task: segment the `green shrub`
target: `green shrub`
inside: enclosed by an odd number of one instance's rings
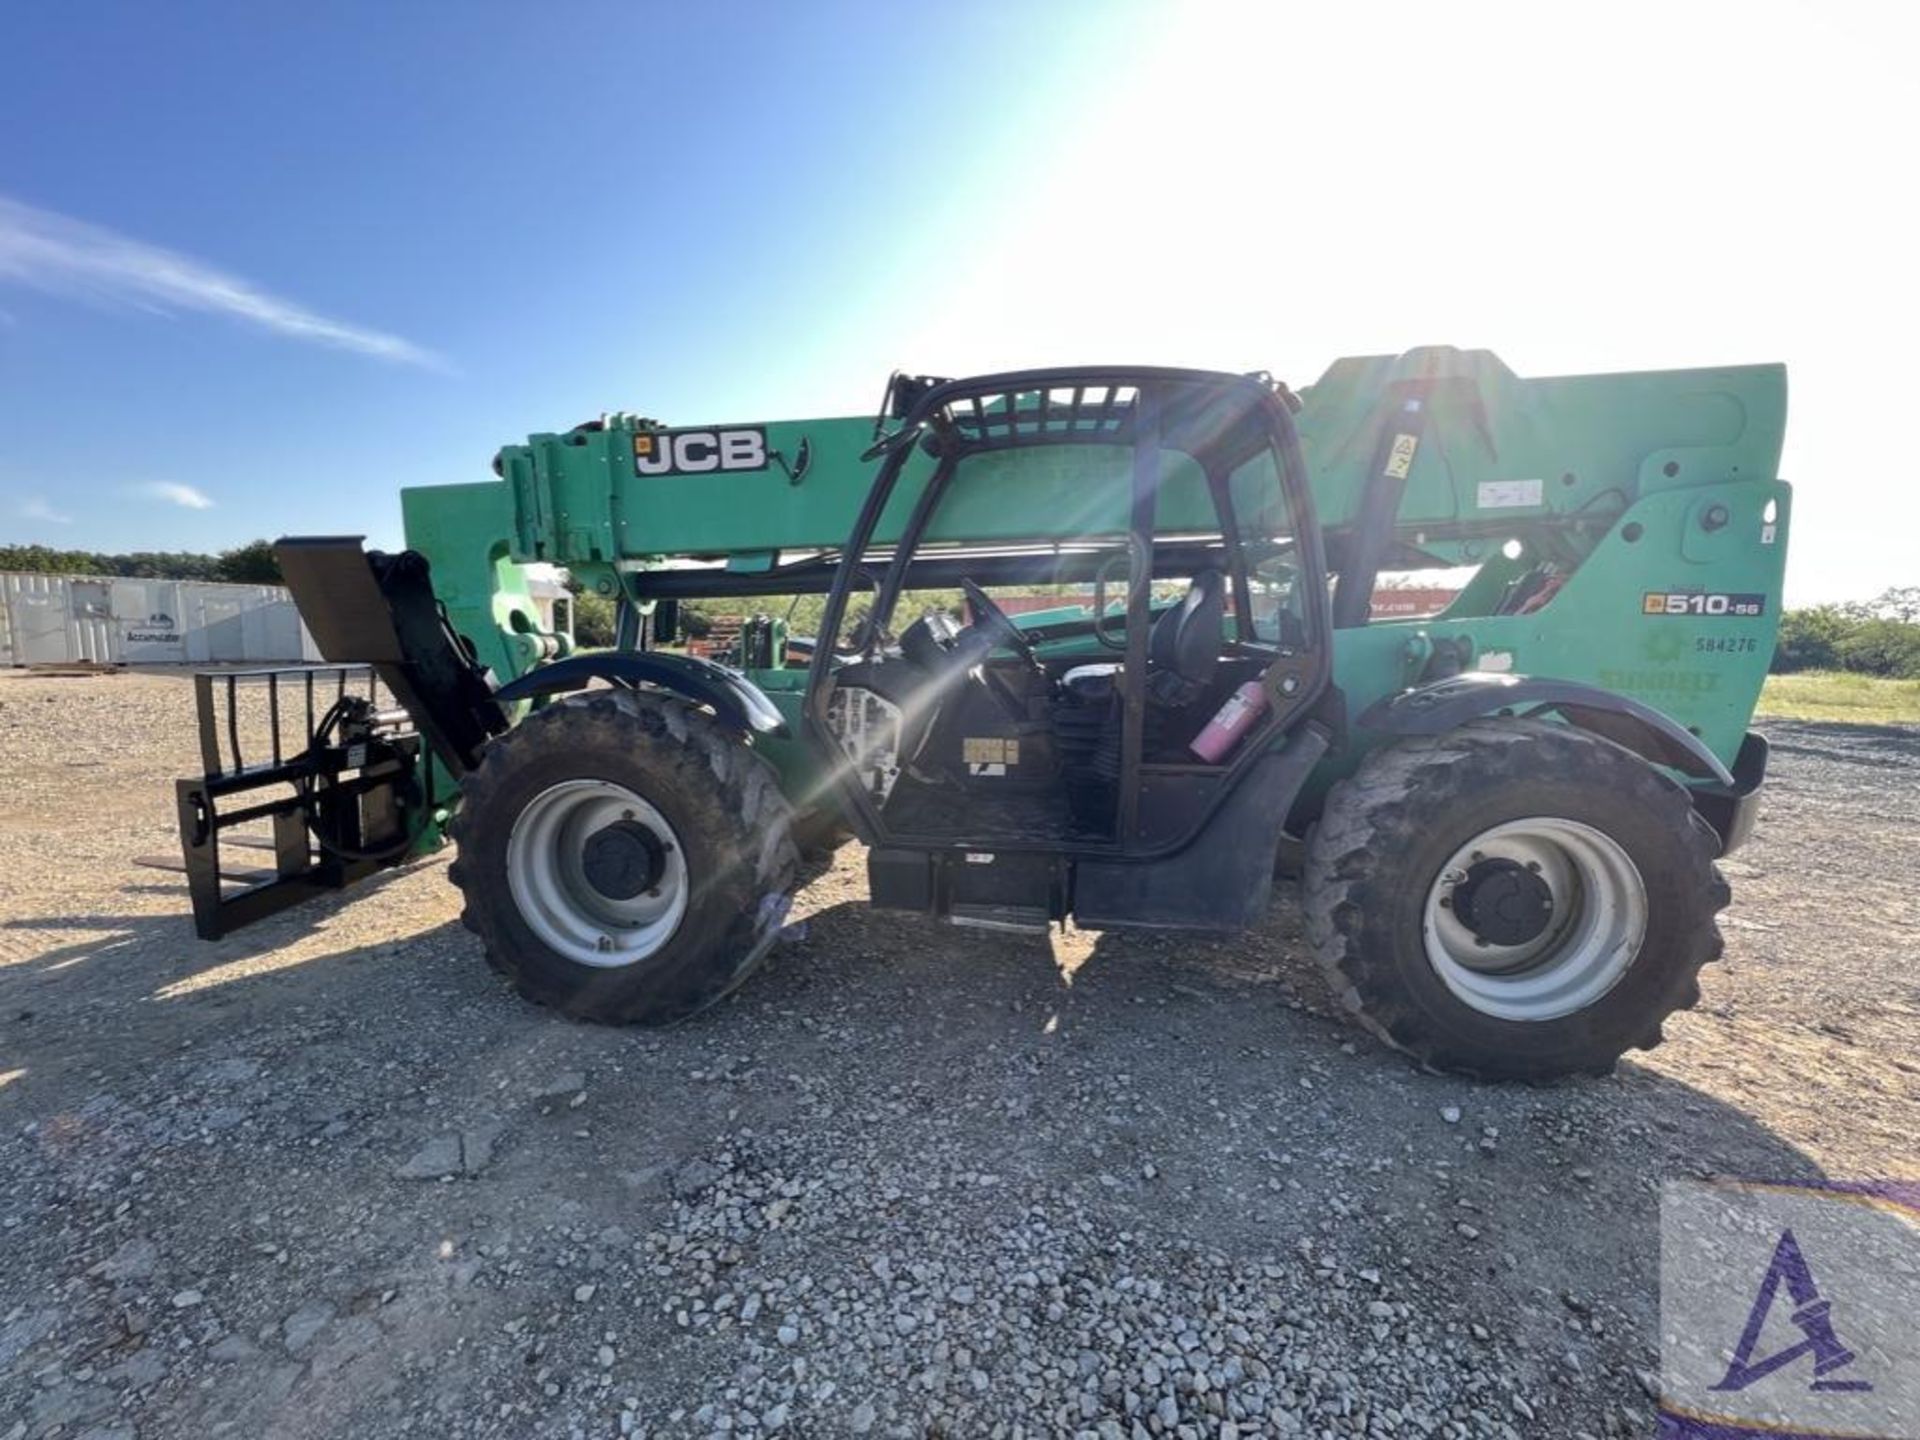
[[[1839,663],[1848,670],[1896,678],[1920,678],[1920,624],[1893,619],[1871,619],[1860,622],[1838,644]]]
[[[1856,623],[1836,606],[1823,606],[1788,611],[1782,616],[1772,670],[1780,674],[1804,670],[1830,670],[1843,668],[1838,649]]]
[[[611,647],[616,641],[616,615],[614,602],[607,597],[585,592],[573,594],[573,633],[576,644],[583,648],[598,648]]]
[[[1871,602],[1820,606],[1787,611],[1782,617],[1772,669],[1776,674],[1804,671],[1842,671],[1898,678],[1920,678],[1920,589],[1908,587],[1890,589]]]

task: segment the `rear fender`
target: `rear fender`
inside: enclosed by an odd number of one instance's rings
[[[1482,716],[1559,714],[1570,724],[1617,743],[1652,762],[1731,791],[1737,788],[1735,777],[1701,739],[1660,711],[1623,695],[1576,681],[1471,671],[1378,701],[1359,716],[1355,728],[1381,736],[1437,735]]]
[[[494,693],[495,701],[505,704],[579,690],[597,679],[625,686],[645,685],[671,691],[697,703],[711,707],[723,722],[738,730],[785,739],[790,732],[781,713],[758,687],[736,672],[702,658],[665,652],[588,652],[533,669]]]

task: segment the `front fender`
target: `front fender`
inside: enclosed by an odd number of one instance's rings
[[[547,695],[580,690],[593,680],[600,679],[628,686],[647,685],[665,689],[712,708],[723,721],[738,729],[785,739],[790,734],[784,718],[765,694],[741,674],[703,658],[653,651],[591,651],[533,669],[494,693],[494,699],[503,705]]]
[[[1557,711],[1567,722],[1621,745],[1658,764],[1733,790],[1736,778],[1701,739],[1658,710],[1623,695],[1582,683],[1548,678],[1481,672],[1468,672],[1377,701],[1357,718],[1358,729],[1391,736],[1439,734],[1487,714],[1533,715]]]

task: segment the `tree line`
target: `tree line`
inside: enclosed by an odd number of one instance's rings
[[[1920,678],[1920,586],[1891,587],[1873,600],[1794,609],[1783,613],[1772,669],[1779,674],[1807,670],[1840,670],[1901,678]],[[269,541],[262,539],[215,553],[183,552],[133,552],[120,554],[51,548],[43,545],[0,545],[0,571],[258,584],[284,583]],[[750,602],[693,602],[683,607],[683,625],[700,633],[716,614],[745,609],[787,615],[795,633],[811,633],[825,601],[823,595]],[[592,594],[575,594],[575,632],[584,645],[609,645],[613,639],[613,604]],[[956,591],[949,599],[957,610]]]
[[[1842,670],[1905,679],[1920,679],[1920,586],[1890,588],[1872,601],[1825,605],[1788,611],[1783,615],[1772,669],[1779,674],[1805,670]]]
[[[282,577],[269,540],[261,539],[212,554],[193,552],[134,552],[119,554],[74,550],[59,550],[43,545],[0,545],[0,572],[8,572],[280,585]]]
[[[1811,670],[1840,670],[1899,678],[1920,678],[1920,586],[1891,588],[1872,600],[1786,610],[1782,617],[1772,670],[1777,673]],[[695,601],[682,606],[683,626],[698,635],[715,616],[758,611],[787,616],[794,634],[812,634],[825,601],[823,595],[729,602]],[[576,595],[575,637],[585,646],[611,646],[614,636],[614,605],[600,596]],[[958,610],[958,592],[953,592],[949,608]]]

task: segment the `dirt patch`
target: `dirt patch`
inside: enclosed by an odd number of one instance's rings
[[[96,680],[0,679],[0,1437],[763,1435],[1644,1436],[1656,1353],[1657,1192],[1662,1178],[1722,1174],[1783,1178],[1911,1172],[1920,1114],[1919,732],[1774,724],[1776,769],[1756,842],[1732,860],[1727,959],[1706,974],[1704,1003],[1610,1081],[1544,1088],[1482,1086],[1418,1073],[1335,1019],[1283,892],[1265,929],[1238,942],[1084,934],[1047,946],[931,926],[865,909],[861,852],[850,846],[801,896],[807,934],[718,1012],[664,1034],[576,1026],[518,1002],[485,969],[437,862],[209,946],[194,939],[178,879],[130,862],[174,845],[170,779],[195,769],[190,688],[177,676],[125,675]]]

